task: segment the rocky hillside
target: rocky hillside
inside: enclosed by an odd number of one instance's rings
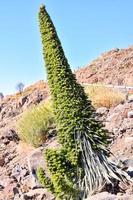
[[[49,97],[49,92],[47,84],[42,81],[40,81],[26,88],[22,93],[23,94],[18,93],[11,95],[6,96],[3,100],[0,100],[0,128],[4,128],[6,125],[11,123],[12,125],[12,121],[16,120],[21,113],[31,105],[40,103],[43,100]]]
[[[76,71],[76,76],[79,82],[82,83],[101,83],[117,85],[126,85],[133,86],[133,46],[130,47],[126,49],[115,49],[110,51],[103,54],[98,58],[92,62],[87,66]]]
[[[25,89],[22,94],[17,94],[10,96],[5,97],[0,103],[0,200],[52,200],[54,199],[53,195],[49,194],[47,190],[42,187],[38,182],[36,175],[36,170],[38,165],[44,167],[46,166],[43,156],[43,152],[45,148],[50,147],[54,148],[58,148],[58,143],[56,137],[51,138],[45,143],[43,147],[34,148],[20,140],[17,132],[15,126],[17,119],[21,117],[21,113],[31,105],[38,104],[42,101],[44,101],[48,98],[49,94],[47,85],[43,81],[39,81],[39,82]],[[109,132],[113,139],[110,147],[112,152],[114,153],[116,157],[112,156],[111,155],[111,159],[117,162],[121,159],[123,168],[128,171],[131,176],[133,176],[133,113],[133,98],[130,97],[130,99],[122,104],[120,104],[114,108],[108,109],[106,107],[98,108],[97,111],[97,116],[99,120],[102,120]],[[89,200],[105,200],[109,199],[116,200],[132,200],[133,192],[133,186],[131,185],[126,186],[121,184],[122,190],[117,189],[113,191],[107,188],[101,193],[93,196]]]
[[[48,98],[49,94],[47,85],[44,81],[40,81],[35,84],[28,87],[20,94],[18,93],[14,95],[10,95],[5,97],[4,99],[0,101],[0,200],[10,200],[14,199],[18,200],[27,199],[36,199],[41,200],[44,196],[50,198],[49,194],[45,195],[46,191],[40,187],[38,191],[34,190],[31,195],[30,193],[30,189],[35,186],[35,181],[32,175],[30,174],[29,165],[30,156],[36,152],[36,149],[27,144],[24,143],[20,140],[15,128],[16,122],[23,112],[33,104],[38,105],[41,101],[45,101]],[[39,159],[39,154],[36,158]],[[29,194],[25,195],[28,191]]]
[[[0,200],[52,200],[55,198],[48,191],[39,184],[36,175],[36,170],[38,166],[47,167],[43,157],[43,152],[47,147],[58,148],[59,145],[55,136],[51,138],[42,146],[38,148],[35,148],[21,141],[16,130],[16,121],[20,118],[22,113],[32,105],[36,105],[45,100],[50,96],[47,84],[42,81],[40,81],[35,84],[28,87],[20,94],[6,96],[3,100],[0,100]],[[103,122],[110,135],[112,138],[112,142],[110,146],[112,152],[116,156],[111,155],[110,159],[114,160],[116,162],[120,162],[123,168],[128,172],[131,177],[133,177],[133,97],[131,96],[126,101],[114,107],[109,109],[105,107],[99,108],[97,110],[97,118]],[[76,73],[79,82],[86,83],[103,82],[107,84],[114,84],[118,85],[123,84],[131,85],[133,82],[133,72],[132,68],[133,60],[133,47],[123,50],[116,49],[104,54],[85,68],[80,69]],[[119,183],[122,189],[116,188],[113,190],[107,188],[100,193],[87,200],[133,200],[133,185],[131,184],[127,186]]]

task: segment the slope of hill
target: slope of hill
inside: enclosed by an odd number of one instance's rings
[[[16,121],[20,118],[22,113],[32,105],[36,105],[45,100],[50,96],[49,92],[48,85],[42,81],[40,81],[28,87],[20,94],[18,93],[14,95],[6,96],[0,103],[0,200],[25,200],[29,199],[34,200],[41,200],[45,199],[50,200],[54,200],[53,195],[49,194],[46,189],[42,188],[38,182],[34,172],[39,165],[46,166],[43,155],[43,150],[48,147],[57,148],[59,147],[56,137],[50,138],[42,147],[36,148],[32,147],[19,139],[16,127]],[[111,146],[110,145],[111,151],[116,155],[117,159],[112,158],[117,162],[119,158],[123,161],[123,165],[126,170],[133,173],[133,103],[133,99],[132,99],[119,104],[115,107],[110,108],[103,107],[97,109],[97,115],[98,119],[103,121],[107,130],[110,132],[113,139]],[[78,79],[81,82],[87,82],[87,80],[93,80],[92,77],[97,75],[99,78],[99,71],[101,70],[101,74],[103,75],[106,61],[110,67],[110,73],[109,71],[109,67],[107,67],[107,71],[111,77],[113,77],[112,73],[116,74],[111,68],[113,61],[111,61],[111,57],[116,57],[126,59],[121,63],[126,63],[130,64],[128,69],[123,67],[118,75],[123,74],[121,77],[128,77],[130,74],[129,69],[131,73],[132,64],[128,60],[133,61],[131,57],[133,54],[132,47],[126,50],[113,50],[103,55],[92,63],[94,63],[90,68],[94,70],[94,65],[98,71],[94,75],[90,76],[90,72],[87,71],[89,67],[84,68],[77,71],[77,75],[80,75]],[[93,200],[105,200],[109,199],[116,200],[132,200],[133,190],[133,185],[126,186],[122,186],[122,191],[116,189],[116,191],[110,191],[109,187],[107,191],[92,197]],[[111,82],[112,83],[118,84],[118,82]],[[118,70],[116,66],[114,70]],[[133,80],[132,76],[129,77]],[[111,192],[116,194],[110,194]],[[104,63],[104,65],[99,63]],[[114,78],[111,79],[114,81]]]
[[[98,58],[96,59],[87,66],[76,71],[76,75],[77,79],[80,83],[101,83],[117,85],[128,85],[133,86],[133,46],[130,47],[126,49],[115,49],[108,52],[104,53]]]

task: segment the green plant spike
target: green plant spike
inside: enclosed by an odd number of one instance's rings
[[[49,150],[45,155],[47,161],[47,165],[51,174],[51,179],[54,189],[56,198],[65,200],[70,199],[76,200],[80,199],[84,199],[101,189],[105,183],[113,183],[113,179],[126,181],[128,177],[126,173],[108,159],[109,151],[107,147],[108,141],[103,125],[99,122],[95,120],[95,111],[87,97],[81,85],[76,82],[75,76],[72,72],[66,58],[55,28],[48,13],[43,5],[41,5],[39,13],[39,20],[43,49],[43,53],[47,72],[48,82],[50,88],[56,121],[58,141],[62,146],[60,150]]]

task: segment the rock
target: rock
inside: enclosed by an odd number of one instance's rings
[[[19,189],[16,187],[14,187],[13,190],[14,196],[15,196],[19,194]]]
[[[123,157],[122,159],[122,157],[118,159],[120,159],[119,162],[120,160],[119,166],[123,167],[121,168],[127,171],[128,174],[132,179],[133,175],[133,159],[126,159]],[[121,164],[121,165],[120,166],[120,164]]]
[[[5,163],[5,159],[4,159],[3,155],[0,155],[0,167],[3,167]]]
[[[125,139],[125,143],[127,143],[127,145],[132,144],[133,144],[133,137],[126,137]]]
[[[4,193],[4,199],[2,200],[12,200],[14,196],[13,188],[16,187],[16,183],[14,182],[13,182],[9,179],[6,183],[5,187],[4,188],[3,195]]]
[[[34,175],[38,167],[40,167],[44,168],[45,164],[46,165],[44,160],[44,156],[41,148],[39,148],[37,149],[30,154],[32,155],[29,155],[27,159],[28,159],[28,165],[30,173],[31,174],[33,174]]]
[[[118,200],[133,200],[133,194],[124,194],[123,196],[119,196],[115,199]]]
[[[118,116],[118,114],[116,113],[112,113],[112,114],[108,116],[106,120],[108,122],[112,122],[110,121],[115,122],[117,120]]]
[[[4,186],[0,184],[0,190],[1,192],[4,188]]]
[[[132,195],[133,194],[127,194],[121,195],[123,194],[117,195],[111,194],[107,192],[102,192],[100,193],[99,193],[88,198],[85,200],[133,200]]]
[[[30,175],[27,176],[21,180],[21,191],[24,193],[28,192],[30,189],[40,188],[41,187],[37,180],[37,178],[30,174]]]
[[[19,194],[17,194],[15,195],[13,200],[22,200],[22,199]]]
[[[26,104],[26,107],[28,107],[33,104],[37,104],[41,102],[43,100],[43,96],[38,92],[35,92],[29,96],[28,101]]]
[[[128,119],[129,118],[133,118],[133,111],[129,111],[127,114]]]
[[[124,164],[128,167],[133,167],[133,159],[126,159],[125,161],[124,159]]]
[[[3,141],[4,144],[5,142],[6,146],[9,142],[10,144],[10,141],[13,141],[17,143],[19,140],[19,138],[15,131],[16,130],[10,129],[9,130],[5,130],[1,138]]]
[[[129,166],[127,170],[129,176],[133,178],[133,167]]]
[[[126,132],[128,129],[132,130],[133,128],[133,118],[124,118],[121,122],[121,127],[118,128],[125,130]]]
[[[25,104],[28,99],[28,95],[24,96],[20,97],[18,104],[20,108],[21,107]]]
[[[41,148],[37,148],[37,149],[32,151],[30,155],[29,155],[27,159],[28,163],[27,162],[30,174],[29,178],[28,183],[30,183],[30,187],[33,188],[40,187],[40,185],[37,178],[36,172],[39,167],[42,167],[45,171],[48,176],[49,176],[49,172],[48,172],[46,163],[44,159],[44,155],[43,151],[45,150],[45,147],[39,147]],[[60,146],[55,138],[54,140],[53,138],[53,141],[49,143],[48,142],[46,148],[60,148]],[[26,180],[25,181],[26,183]]]
[[[29,173],[27,169],[26,168],[22,168],[19,164],[19,162],[12,170],[11,178],[12,177],[13,177],[19,182],[21,181],[19,180],[25,179],[23,178],[29,174]]]
[[[126,133],[129,129],[131,133],[132,132],[133,126],[133,118],[126,118],[121,121],[121,125],[120,128],[119,126],[120,130],[125,130]]]
[[[115,113],[119,113],[124,109],[125,105],[126,104],[120,104],[118,105],[111,110],[110,111],[110,112]]]
[[[129,103],[133,102],[133,95],[129,95],[128,98],[128,103]]]
[[[36,190],[31,190],[27,193],[23,195],[23,200],[54,200],[53,194],[52,196],[49,192],[48,194],[48,191],[45,189],[34,189]]]
[[[98,194],[97,194],[90,197],[85,200],[116,200],[116,195],[110,194],[107,192],[103,192]]]
[[[44,156],[42,150],[44,148],[39,148],[37,149],[32,151],[28,157],[27,158],[27,162],[29,174],[29,176],[28,176],[24,178],[23,177],[22,183],[24,187],[23,186],[24,190],[28,187],[34,189],[32,188],[36,188],[40,187],[40,185],[37,178],[36,172],[38,168],[39,167],[46,168],[46,164],[44,160]]]
[[[7,109],[5,106],[2,110],[1,108],[1,116],[4,117],[5,113],[6,115]]]
[[[108,112],[109,111],[108,108],[104,107],[101,107],[97,109],[96,112],[101,115],[106,115]]]
[[[8,145],[10,142],[11,141],[6,138],[4,138],[3,143],[6,145]]]
[[[110,114],[108,115],[107,115],[105,124],[105,128],[110,132],[113,132],[115,130],[117,133],[118,136],[119,134],[119,130],[121,126],[122,119],[121,115],[117,113],[112,113],[112,111],[110,116]],[[118,131],[116,131],[117,129]]]
[[[2,106],[0,104],[0,113],[2,110]]]

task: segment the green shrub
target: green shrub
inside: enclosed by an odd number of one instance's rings
[[[50,102],[44,103],[44,102],[37,105],[35,107],[35,105],[31,107],[23,113],[21,118],[18,120],[17,125],[17,130],[19,135],[22,140],[33,145],[33,146],[37,147],[45,142],[46,138],[47,138],[48,132],[51,126],[53,126],[54,122],[54,115],[52,109],[51,103]]]
[[[93,193],[97,192],[105,183],[112,183],[112,179],[120,180],[124,179],[126,175],[113,163],[108,160],[109,153],[110,153],[107,147],[107,139],[106,132],[101,123],[95,120],[95,110],[88,99],[82,86],[76,82],[75,76],[72,72],[66,58],[55,28],[44,6],[41,6],[39,14],[40,31],[41,33],[43,47],[43,51],[48,77],[48,82],[50,89],[53,102],[53,106],[56,120],[57,132],[58,140],[61,145],[61,149],[50,149],[45,152],[45,156],[50,176],[49,178],[45,177],[45,173],[38,172],[38,177],[43,184],[50,189],[52,188],[51,193],[53,190],[57,200],[75,200],[84,199]]]

